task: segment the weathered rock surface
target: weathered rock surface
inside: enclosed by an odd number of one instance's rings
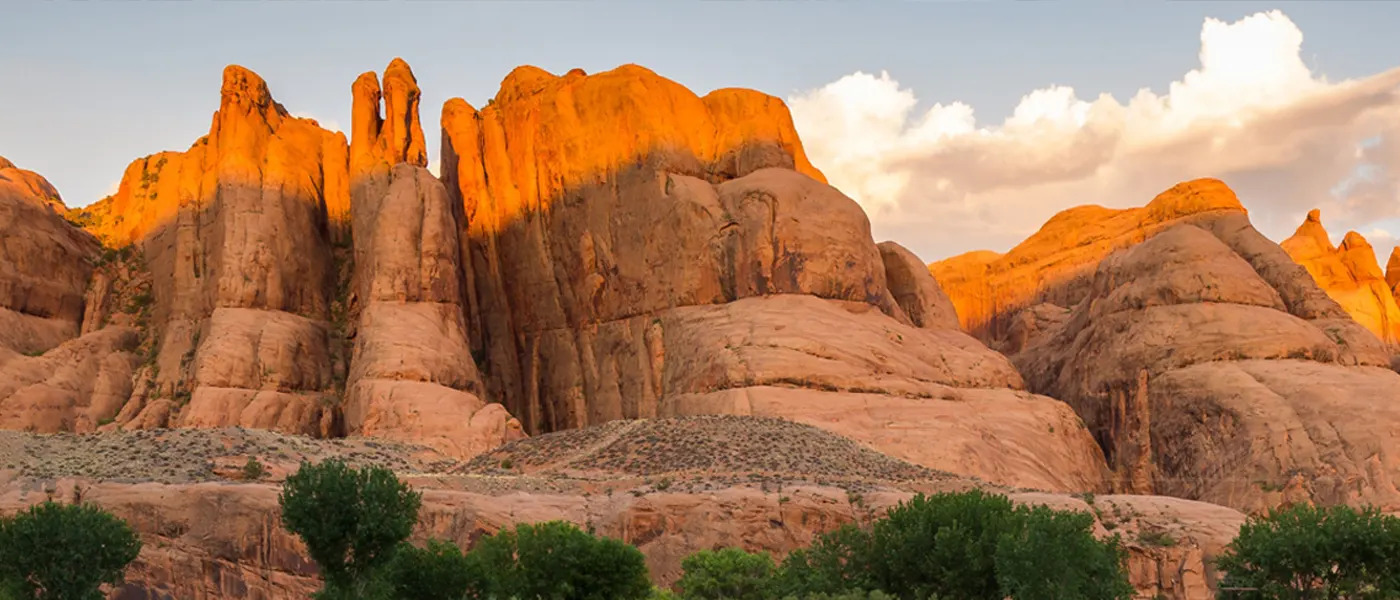
[[[1093,277],[1082,284],[1079,300],[1068,319],[1013,357],[1033,391],[1060,398],[1073,406],[1105,449],[1118,490],[1198,499],[1252,511],[1290,501],[1371,504],[1392,510],[1400,508],[1400,495],[1392,482],[1400,471],[1396,427],[1400,420],[1400,376],[1389,370],[1388,350],[1321,291],[1304,269],[1250,226],[1243,212],[1233,211],[1174,225],[1137,245],[1101,260]]]
[[[91,230],[113,248],[135,244],[150,275],[152,302],[148,334],[155,348],[149,366],[142,367],[130,406],[117,419],[122,426],[212,426],[257,424],[287,431],[325,434],[329,422],[322,396],[334,393],[328,336],[333,273],[325,207],[347,204],[345,136],[323,130],[312,120],[293,118],[272,97],[264,81],[246,68],[231,66],[224,70],[220,105],[208,133],[185,152],[166,152],[136,161],[128,169],[116,194],[89,208],[84,216]]]
[[[99,246],[93,237],[72,227],[60,216],[63,208],[56,190],[38,174],[16,168],[7,160],[0,158],[0,332],[0,363],[5,353],[39,353],[54,347],[79,333],[84,310],[84,299]]]
[[[933,474],[811,427],[771,420],[715,417],[622,423],[538,437],[507,446],[468,464],[433,461],[423,449],[357,440],[317,441],[262,432],[231,430],[144,432],[90,436],[37,436],[0,432],[0,458],[17,468],[0,472],[0,513],[52,497],[65,503],[77,497],[107,508],[134,525],[146,544],[127,574],[128,581],[112,598],[306,598],[318,585],[316,571],[298,539],[279,526],[276,483],[301,460],[339,456],[419,473],[405,478],[425,494],[415,541],[434,536],[469,548],[480,537],[517,523],[564,519],[640,547],[657,584],[670,585],[680,576],[680,560],[699,549],[734,546],[781,555],[808,544],[819,534],[847,523],[866,524],[915,492],[964,491],[972,481]],[[1089,504],[1079,497],[1039,493],[1012,493],[1014,501],[1092,512],[1099,521],[1098,534],[1120,533],[1128,550],[1130,578],[1143,596],[1191,600],[1211,597],[1215,576],[1210,562],[1244,519],[1237,511],[1173,498],[1099,495]],[[158,460],[179,477],[121,483],[141,460]],[[249,455],[266,461],[270,479],[255,483],[237,481],[238,468]],[[792,453],[715,453],[707,447],[770,448],[792,448]],[[502,457],[513,459],[512,469],[500,469]]]
[[[524,434],[520,425],[500,404],[482,401],[483,388],[467,342],[463,302],[463,272],[460,266],[460,205],[450,201],[443,185],[424,168],[405,162],[392,168],[386,193],[380,198],[366,197],[352,205],[355,252],[355,283],[360,306],[345,409],[348,429],[366,435],[415,441],[458,458],[470,457]]]
[[[490,370],[482,375],[488,396],[499,398],[532,434],[628,418],[719,413],[779,416],[822,425],[921,464],[1006,483],[1060,490],[1100,489],[1102,459],[1069,410],[1052,399],[1024,394],[1019,374],[1002,357],[952,328],[952,313],[936,283],[907,251],[892,245],[883,252],[871,239],[869,221],[856,203],[828,185],[807,161],[782,101],[754,92],[722,89],[703,98],[638,66],[626,66],[590,77],[577,70],[559,77],[525,66],[508,75],[494,101],[479,112],[459,99],[443,107],[444,183],[464,208],[470,348]],[[1000,407],[1021,410],[1025,418],[987,418]]]
[[[927,265],[911,252],[894,242],[888,241],[878,244],[884,266],[889,288],[899,306],[916,326],[927,328],[958,328],[960,324],[954,307],[940,286],[930,275]]]
[[[1389,345],[1400,344],[1400,310],[1389,282],[1376,260],[1374,250],[1361,234],[1353,231],[1346,234],[1341,245],[1334,248],[1320,220],[1320,212],[1313,209],[1291,237],[1280,244],[1292,259],[1305,267],[1316,283],[1354,319]]]

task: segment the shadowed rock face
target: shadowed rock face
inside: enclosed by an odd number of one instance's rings
[[[1354,319],[1389,345],[1400,344],[1400,310],[1388,279],[1381,270],[1372,247],[1362,235],[1353,231],[1346,234],[1340,247],[1333,247],[1320,219],[1320,212],[1313,209],[1292,236],[1280,244],[1294,261],[1305,267],[1316,283]]]
[[[1380,341],[1346,315],[1283,250],[1253,229],[1242,212],[1225,212],[1177,224],[1099,262],[1069,316],[1033,337],[1014,359],[1033,391],[1063,399],[1077,410],[1106,451],[1117,490],[1195,498],[1251,511],[1287,502],[1350,503],[1400,508],[1400,494],[1392,483],[1400,472],[1395,424],[1400,423],[1400,377],[1388,369],[1389,355]]]
[[[837,431],[903,458],[937,468],[1046,489],[1099,489],[1102,459],[1071,413],[1055,400],[1021,393],[1021,378],[1004,358],[950,327],[953,315],[937,285],[912,255],[897,246],[877,247],[860,206],[827,184],[807,162],[782,101],[754,92],[724,89],[702,98],[638,66],[589,76],[577,71],[558,77],[524,66],[507,77],[495,99],[479,112],[459,99],[444,106],[443,180],[462,204],[467,220],[464,243],[472,349],[481,364],[488,396],[500,398],[533,434],[627,418],[715,413],[786,417]],[[991,418],[999,409],[1015,410],[1027,419]]]

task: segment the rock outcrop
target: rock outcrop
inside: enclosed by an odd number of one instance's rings
[[[1393,483],[1399,475],[1400,376],[1388,369],[1389,353],[1379,340],[1346,315],[1283,250],[1252,229],[1243,211],[1226,211],[1202,216],[1158,231],[1146,241],[1101,260],[1066,321],[1041,334],[1014,358],[1033,391],[1058,397],[1073,406],[1105,449],[1117,490],[1198,499],[1252,511],[1288,502],[1372,504],[1391,510],[1400,509],[1400,494]],[[1163,196],[1177,196],[1199,184],[1187,183]]]
[[[1130,247],[1177,223],[1189,223],[1230,213],[1245,214],[1245,209],[1224,183],[1214,179],[1200,179],[1177,186],[1153,199],[1146,207],[1119,210],[1090,205],[1067,209],[1050,218],[1040,230],[1004,255],[988,251],[971,252],[931,264],[930,271],[951,300],[964,329],[998,349],[1003,349],[1016,314],[1023,308],[1043,303],[1071,308],[1086,296],[1098,262],[1116,250]]]
[[[52,348],[79,333],[84,310],[84,299],[93,267],[92,262],[99,254],[99,245],[93,237],[72,227],[62,216],[63,208],[56,189],[39,175],[17,168],[7,160],[0,158],[0,332],[0,363],[4,362],[6,354],[37,354]]]
[[[137,161],[129,167],[116,194],[89,209],[90,228],[114,248],[134,243],[151,275],[153,303],[148,331],[154,350],[129,404],[118,418],[118,426],[211,426],[239,425],[318,435],[330,434],[331,420],[326,398],[336,394],[331,362],[329,308],[333,277],[325,207],[345,203],[347,165],[344,136],[321,129],[314,121],[292,117],[272,97],[264,81],[246,68],[231,66],[224,70],[220,104],[209,133],[184,153],[166,152]]]
[[[291,117],[255,73],[234,65],[225,70],[221,103],[209,133],[186,152],[165,152],[136,161],[129,167],[117,193],[79,215],[111,248],[136,247],[149,282],[152,307],[144,322],[150,357],[139,369],[130,402],[116,415],[115,427],[220,427],[234,425],[321,436],[359,433],[424,442],[459,456],[469,456],[519,434],[519,427],[498,404],[486,404],[466,339],[460,260],[461,204],[449,201],[440,183],[424,170],[426,151],[418,118],[419,89],[407,64],[395,58],[381,81],[370,71],[353,84],[353,143],[310,120]]]
[[[1390,283],[1377,262],[1374,250],[1361,234],[1353,231],[1347,233],[1340,246],[1334,247],[1320,220],[1320,212],[1313,209],[1292,236],[1280,244],[1294,261],[1304,266],[1319,286],[1357,321],[1389,345],[1400,344],[1400,309]]]
[[[471,457],[522,434],[521,426],[499,403],[486,404],[481,398],[483,387],[468,347],[463,305],[463,274],[459,261],[460,204],[450,202],[443,185],[424,168],[405,162],[393,167],[384,197],[353,204],[356,294],[359,303],[357,329],[345,407],[346,426],[360,434],[418,442],[459,458]]]
[[[89,281],[103,256],[96,238],[70,225],[62,216],[66,211],[56,190],[42,177],[0,158],[0,428],[43,432],[92,431],[98,424],[112,419],[129,394],[137,335],[130,327],[113,327],[101,333],[80,337],[88,307]]]
[[[828,427],[913,462],[1000,482],[1059,490],[1097,489],[1103,484],[1099,453],[1068,408],[1052,399],[1024,394],[1021,378],[1004,358],[951,327],[951,313],[936,284],[907,252],[890,245],[884,255],[871,238],[868,220],[857,204],[829,186],[807,161],[782,101],[756,92],[721,89],[702,98],[640,67],[626,66],[591,76],[575,69],[560,78],[533,67],[519,67],[507,77],[493,101],[479,111],[457,98],[443,107],[443,180],[465,215],[464,247],[471,349],[483,365],[487,396],[499,398],[532,434],[627,418],[718,413],[784,417]],[[1014,408],[1013,418],[991,416]]]

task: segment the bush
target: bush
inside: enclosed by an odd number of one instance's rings
[[[718,551],[704,550],[691,555],[682,561],[683,574],[677,585],[682,589],[681,598],[688,600],[769,600],[773,594],[775,571],[773,560],[767,553],[750,553],[738,548],[726,548]]]
[[[420,548],[404,543],[395,554],[388,570],[388,578],[394,597],[409,600],[454,600],[477,596],[483,586],[484,578],[474,561],[452,544],[436,540],[429,540],[425,548]]]
[[[1220,587],[1251,588],[1255,590],[1239,592],[1233,597],[1250,600],[1308,598],[1329,599],[1352,598],[1400,598],[1400,519],[1382,514],[1372,507],[1360,510],[1344,506],[1325,508],[1299,505],[1270,511],[1267,515],[1251,517],[1217,560],[1220,568],[1228,573]]]
[[[246,462],[242,469],[242,479],[248,481],[256,481],[261,479],[266,475],[266,471],[265,467],[256,457],[250,456]]]
[[[141,542],[131,528],[122,520],[92,505],[62,505],[50,501],[33,506],[11,518],[0,521],[0,588],[18,598],[39,598],[51,600],[101,600],[104,596],[98,589],[103,583],[115,585],[122,582],[125,568],[139,554]]]
[[[1116,539],[1100,542],[1091,533],[1093,517],[1086,513],[1059,512],[1046,508],[1015,507],[1006,497],[977,491],[916,497],[890,510],[886,517],[874,523],[868,532],[849,525],[819,538],[810,549],[792,552],[784,563],[777,588],[784,594],[798,597],[876,590],[901,598],[1018,599],[1116,600],[1130,597],[1132,591],[1121,568],[1123,554]]]
[[[383,579],[381,571],[392,557],[399,544],[407,539],[415,523],[421,502],[420,495],[401,482],[387,469],[380,467],[352,468],[337,460],[330,460],[317,464],[303,463],[299,470],[285,480],[279,499],[284,527],[302,538],[312,559],[318,564],[325,583],[322,597],[371,597],[382,592]]]
[[[637,600],[649,598],[652,592],[643,555],[634,547],[617,540],[595,537],[566,522],[554,521],[536,524],[524,524],[482,539],[470,554],[485,574],[485,595],[489,598],[544,598],[552,600]]]

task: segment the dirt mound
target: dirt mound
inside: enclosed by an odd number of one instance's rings
[[[816,427],[775,418],[728,416],[699,416],[667,419],[615,421],[598,426],[560,432],[515,441],[472,459],[462,470],[482,474],[509,472],[586,478],[599,476],[716,475],[772,474],[796,479],[905,481],[950,478],[954,476],[893,458]]]

